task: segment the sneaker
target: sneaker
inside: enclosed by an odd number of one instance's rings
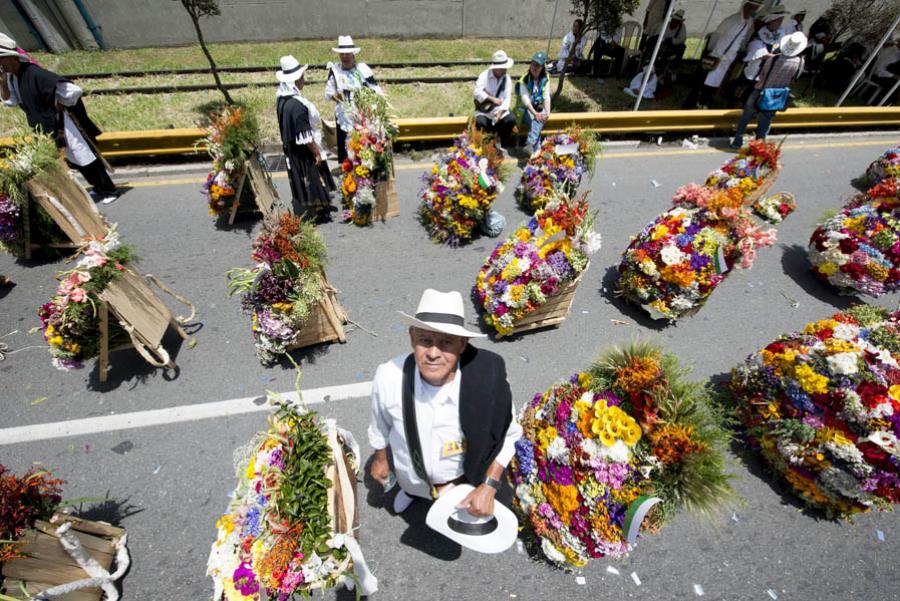
[[[105,195],[100,196],[98,201],[102,204],[107,205],[112,203],[117,200],[118,196],[115,194],[111,194]]]
[[[397,514],[401,514],[406,511],[413,502],[413,498],[400,489],[397,493],[394,500],[393,505],[394,512]]]

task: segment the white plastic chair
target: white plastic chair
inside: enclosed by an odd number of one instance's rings
[[[872,105],[876,99],[882,92],[882,87],[872,79],[874,72],[875,63],[873,62],[862,78],[857,83],[851,91],[850,96],[860,96],[868,105]],[[872,93],[866,101],[866,96],[871,89]]]
[[[623,74],[627,65],[633,57],[641,55],[640,45],[642,30],[641,24],[636,21],[626,21],[622,26],[619,44],[625,51],[620,70],[620,75]]]

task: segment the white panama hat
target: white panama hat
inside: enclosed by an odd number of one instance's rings
[[[356,47],[351,36],[339,36],[338,41],[338,46],[332,48],[332,51],[339,53],[348,53],[357,54],[362,50],[358,47]]]
[[[0,33],[0,57],[14,56],[23,61],[29,60],[17,50],[17,42],[5,34]]]
[[[795,32],[781,38],[779,45],[782,54],[787,57],[793,57],[802,53],[807,46],[808,41],[806,35],[801,32]]]
[[[493,54],[490,67],[496,69],[509,69],[514,63],[513,59],[509,58],[505,51],[499,50]]]
[[[515,541],[518,533],[518,520],[510,509],[498,502],[494,504],[494,515],[488,519],[471,515],[467,509],[458,509],[457,505],[475,488],[468,484],[461,484],[444,491],[429,509],[426,518],[426,523],[430,528],[465,547],[481,553],[492,554],[500,553],[511,547]]]
[[[407,325],[427,330],[468,338],[484,338],[485,334],[468,331],[464,326],[464,305],[461,293],[454,291],[444,293],[433,289],[427,289],[423,292],[414,317],[398,311]]]
[[[779,6],[774,8],[765,15],[764,15],[762,19],[764,23],[769,23],[776,20],[786,18],[789,14],[785,7]]]
[[[298,60],[292,55],[288,55],[280,57],[280,63],[281,69],[276,72],[276,79],[285,83],[291,83],[300,79],[308,68],[308,64],[301,66]]]

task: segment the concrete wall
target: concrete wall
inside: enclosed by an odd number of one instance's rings
[[[358,38],[381,36],[504,37],[543,37],[549,32],[556,0],[219,0],[223,15],[203,20],[205,38],[215,42],[329,38],[348,32]],[[86,5],[101,28],[106,41],[111,48],[192,44],[196,39],[190,21],[178,0],[85,0]],[[711,14],[710,28],[738,9],[741,0],[683,0],[681,6],[686,10],[689,33],[699,35]],[[8,0],[0,0],[0,22],[5,23],[11,34],[27,48],[36,47],[16,10]],[[830,4],[829,0],[792,0],[787,3],[789,9],[807,8],[810,12],[807,21],[808,25]],[[570,0],[560,0],[554,37],[561,37],[571,25]],[[634,18],[642,22],[647,0],[643,0]]]

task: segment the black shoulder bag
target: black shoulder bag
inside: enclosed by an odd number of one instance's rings
[[[402,408],[406,440],[413,468],[417,476],[427,484],[433,499],[438,498],[437,490],[429,477],[425,468],[420,440],[415,408],[414,391],[415,363],[414,355],[410,354],[404,362],[402,384]]]

